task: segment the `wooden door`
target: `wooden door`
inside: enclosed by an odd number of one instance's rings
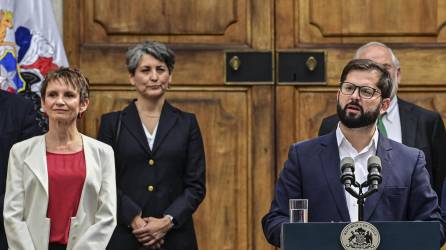
[[[264,50],[269,51],[273,49],[273,0],[150,0],[65,0],[64,5],[64,41],[71,65],[79,67],[91,80],[91,104],[82,125],[83,132],[91,136],[96,136],[101,114],[122,108],[136,95],[129,83],[125,63],[125,53],[128,47],[145,40],[156,40],[166,43],[176,52],[177,60],[173,76],[173,82],[167,98],[173,105],[197,115],[204,139],[207,165],[207,196],[194,216],[200,249],[271,249],[264,240],[260,224],[261,217],[268,211],[274,180],[274,155],[273,84],[258,86],[249,83],[241,86],[225,85],[225,50]]]
[[[64,5],[64,40],[70,63],[84,71],[92,82],[91,105],[82,125],[83,132],[95,137],[101,113],[122,109],[136,94],[128,82],[124,61],[127,47],[143,41],[152,39],[167,43],[178,55],[172,86],[167,98],[178,107],[197,114],[205,144],[207,167],[207,196],[194,216],[200,249],[273,249],[265,241],[260,223],[261,217],[269,210],[275,179],[286,158],[289,144],[316,136],[321,120],[335,111],[335,93],[342,68],[351,59],[356,48],[362,44],[374,40],[386,43],[394,49],[401,62],[402,75],[399,96],[425,107],[438,111],[446,118],[446,82],[442,72],[446,65],[445,40],[446,2],[433,0],[239,0],[65,0]],[[321,51],[325,52],[326,76],[325,84],[314,85],[302,84],[285,84],[259,85],[252,83],[237,85],[225,85],[225,52],[235,50],[264,51]]]
[[[276,49],[284,51],[324,51],[326,55],[326,82],[322,85],[292,85],[282,84],[277,87],[277,144],[278,152],[277,159],[278,171],[280,171],[287,156],[288,148],[291,143],[316,136],[322,119],[336,111],[336,92],[342,69],[349,60],[353,58],[355,50],[360,46],[371,41],[377,41],[385,43],[393,49],[401,64],[402,81],[399,87],[398,96],[426,108],[437,111],[446,119],[446,81],[443,73],[446,68],[446,51],[444,45],[446,38],[446,30],[443,25],[446,20],[446,2],[433,0],[362,0],[277,0],[275,8],[276,28]]]

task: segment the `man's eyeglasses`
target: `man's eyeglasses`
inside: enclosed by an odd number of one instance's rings
[[[359,89],[359,96],[366,99],[371,99],[377,92],[380,96],[381,92],[380,91],[374,88],[366,86],[358,86],[352,83],[348,82],[344,82],[340,83],[340,90],[342,94],[349,95],[353,95],[353,93],[357,90],[355,89]]]

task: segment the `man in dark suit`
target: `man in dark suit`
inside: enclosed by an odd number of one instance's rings
[[[443,182],[446,175],[446,155],[445,151],[446,145],[446,135],[444,123],[440,114],[432,111],[427,110],[416,105],[405,101],[396,96],[401,77],[400,63],[390,48],[384,44],[376,42],[370,42],[359,48],[356,53],[355,58],[369,59],[384,65],[388,71],[391,77],[393,85],[391,96],[391,103],[387,112],[383,115],[382,119],[388,138],[406,145],[412,147],[418,148],[424,152],[426,160],[426,167],[430,175],[431,185],[437,193],[440,199]],[[338,121],[337,114],[323,119],[318,135],[323,135],[328,133],[336,128]]]
[[[9,152],[13,144],[39,134],[41,133],[41,131],[36,120],[36,114],[33,108],[33,104],[29,101],[18,95],[12,94],[2,90],[0,90],[0,196],[0,204],[2,213],[1,217],[0,234],[0,249],[7,249],[7,242],[4,230],[3,217],[3,205],[5,189]]]
[[[355,180],[360,183],[367,181],[367,159],[375,154],[382,160],[382,183],[378,186],[378,191],[366,199],[364,206],[364,221],[440,221],[442,242],[445,237],[445,224],[441,217],[436,194],[429,184],[429,176],[426,170],[423,151],[386,139],[376,128],[377,117],[388,109],[390,103],[391,83],[389,75],[383,66],[367,59],[357,59],[349,62],[342,72],[340,89],[337,93],[337,110],[340,120],[335,131],[323,136],[294,144],[290,148],[288,158],[278,180],[270,210],[262,220],[263,229],[267,240],[276,247],[280,245],[281,224],[289,222],[289,199],[308,199],[308,222],[346,222],[358,220],[356,199],[346,192],[340,181],[340,159],[351,156],[355,162]]]

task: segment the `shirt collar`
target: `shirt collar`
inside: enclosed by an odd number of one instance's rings
[[[377,146],[378,144],[379,132],[376,126],[375,127],[375,131],[369,143],[361,152],[356,152],[359,154],[366,152],[372,149],[373,149],[374,153],[376,153]],[[340,128],[340,122],[338,122],[338,125],[336,131],[336,135],[338,148],[342,146],[343,145],[345,145],[354,149],[350,142],[347,139],[342,132]]]
[[[397,99],[399,99],[395,96],[391,99],[390,105],[386,113],[387,114],[382,117],[386,120],[386,122],[392,123],[396,117],[398,110],[398,104]]]

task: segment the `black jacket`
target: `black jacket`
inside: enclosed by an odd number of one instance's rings
[[[431,183],[440,200],[443,182],[446,176],[446,136],[445,127],[442,118],[438,113],[424,109],[414,104],[405,101],[398,98],[398,106],[400,115],[402,135],[402,143],[408,146],[418,148],[424,152],[426,160],[426,166],[431,178]],[[323,119],[319,131],[319,135],[324,135],[337,128],[338,120],[337,114]]]
[[[152,151],[150,149],[134,101],[121,112],[113,112],[103,115],[98,135],[98,139],[113,146],[115,151],[118,195],[118,224],[107,249],[139,249],[139,244],[133,235],[129,226],[133,218],[141,211],[143,217],[161,217],[168,214],[173,216],[175,226],[166,234],[163,249],[174,250],[186,249],[190,250],[197,249],[197,245],[193,223],[192,215],[202,201],[205,195],[205,159],[204,148],[200,130],[195,115],[184,112],[172,106],[166,101],[162,110]],[[121,126],[118,141],[115,137],[120,113],[121,113]],[[152,191],[148,191],[150,186],[154,187]]]
[[[31,137],[42,133],[41,129],[39,128],[32,102],[25,99],[21,95],[12,94],[2,90],[0,90],[0,197],[1,214],[0,229],[0,249],[7,249],[7,242],[4,230],[3,217],[3,205],[5,190],[9,152],[13,144]]]

